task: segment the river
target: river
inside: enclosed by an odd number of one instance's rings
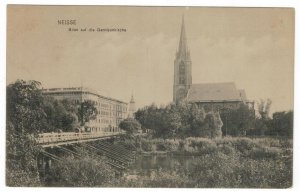
[[[192,164],[196,157],[192,156],[176,155],[164,154],[160,154],[158,155],[137,155],[135,163],[131,165],[126,173],[126,174],[131,175],[151,175],[151,172],[159,169],[164,170],[171,170],[179,168],[183,168],[188,169],[192,168]]]

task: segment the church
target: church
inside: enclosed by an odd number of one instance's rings
[[[186,100],[190,103],[195,103],[200,106],[207,110],[218,110],[228,108],[234,109],[238,108],[241,103],[247,104],[249,108],[254,108],[254,102],[247,100],[246,94],[245,90],[241,89],[237,89],[234,82],[212,83],[204,83],[192,84],[192,63],[187,43],[186,34],[185,28],[184,17],[182,17],[181,31],[178,50],[177,50],[175,59],[174,64],[174,72],[173,95],[173,102],[177,103],[182,100]]]

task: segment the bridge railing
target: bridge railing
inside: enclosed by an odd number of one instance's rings
[[[43,144],[60,142],[71,141],[80,140],[97,138],[114,136],[119,135],[124,133],[122,132],[110,132],[84,133],[65,132],[60,133],[56,133],[52,132],[54,133],[43,133],[38,135],[37,142],[39,144]]]

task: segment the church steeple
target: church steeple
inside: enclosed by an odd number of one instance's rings
[[[184,15],[182,15],[182,19],[181,32],[180,38],[179,45],[177,53],[177,58],[181,58],[183,60],[189,60],[190,58],[189,52],[187,44],[186,34],[185,30]]]
[[[134,114],[136,111],[135,103],[134,98],[132,93],[131,97],[131,101],[130,99],[129,105],[128,118],[134,118]]]
[[[135,103],[134,98],[132,93],[130,103]]]
[[[174,74],[173,95],[173,101],[177,103],[179,101],[185,99],[188,91],[191,86],[192,82],[192,77],[191,73],[192,67],[192,63],[190,58],[190,54],[188,48],[186,34],[184,18],[184,16],[182,16],[181,33],[180,32],[179,46],[176,55],[174,63]]]

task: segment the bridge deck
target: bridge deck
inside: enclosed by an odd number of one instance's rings
[[[39,144],[43,147],[50,147],[62,145],[78,143],[94,141],[101,139],[105,139],[124,134],[124,132],[109,132],[89,133],[80,133],[68,132],[64,132],[62,133],[47,133],[39,134],[39,135],[36,141]]]

